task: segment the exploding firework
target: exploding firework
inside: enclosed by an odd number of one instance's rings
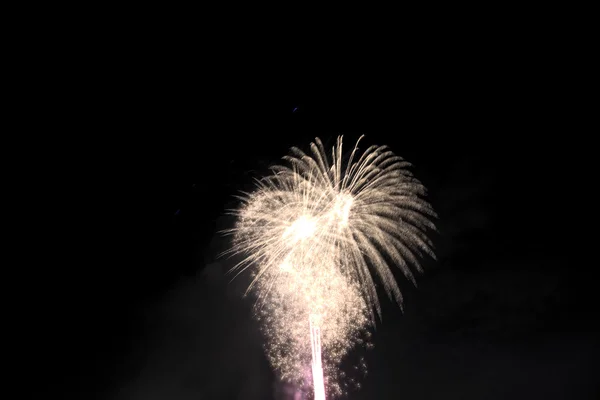
[[[431,206],[424,200],[425,188],[409,171],[410,164],[384,146],[371,146],[359,156],[358,147],[361,137],[346,160],[343,156],[341,135],[328,156],[319,137],[310,146],[311,152],[307,154],[294,147],[284,159],[286,164],[272,167],[272,174],[257,181],[255,190],[240,197],[242,204],[234,213],[237,218],[236,226],[229,231],[234,235],[233,246],[227,253],[244,254],[244,259],[231,270],[238,274],[250,269],[252,278],[247,293],[254,292],[257,298],[255,305],[256,313],[266,337],[267,356],[282,379],[300,384],[307,383],[307,365],[311,371],[315,400],[325,400],[325,385],[329,394],[336,395],[342,392],[338,367],[342,359],[360,340],[361,333],[374,324],[381,311],[375,282],[379,281],[389,297],[402,306],[402,296],[390,265],[396,265],[410,281],[415,282],[411,268],[420,272],[419,260],[425,253],[434,256],[427,232],[436,228],[430,219],[436,216]]]

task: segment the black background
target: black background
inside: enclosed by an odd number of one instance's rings
[[[365,352],[370,374],[361,379],[362,389],[349,395],[351,399],[431,398],[492,399],[590,399],[599,393],[594,369],[597,357],[594,258],[585,259],[594,230],[588,201],[591,183],[585,176],[593,139],[581,121],[591,108],[576,91],[586,84],[568,64],[570,48],[553,37],[534,34],[511,39],[499,34],[405,39],[380,51],[367,44],[348,58],[297,48],[294,41],[267,49],[254,49],[253,40],[241,38],[225,45],[208,39],[177,41],[183,36],[139,33],[120,38],[113,48],[99,49],[102,37],[83,42],[82,50],[58,49],[41,58],[62,67],[48,69],[36,79],[43,112],[31,116],[45,132],[25,145],[38,163],[28,202],[33,220],[22,225],[30,235],[28,254],[39,257],[24,270],[32,275],[28,338],[36,390],[83,398],[151,399],[271,399],[281,389],[260,350],[260,340],[247,303],[239,298],[239,286],[222,277],[228,263],[215,257],[228,243],[215,233],[232,222],[222,216],[238,191],[251,188],[251,178],[261,174],[293,145],[305,148],[316,135],[331,145],[343,133],[347,149],[364,133],[364,145],[386,144],[414,165],[414,173],[429,189],[429,199],[440,215],[436,243],[438,262],[428,260],[417,290],[404,282],[405,314],[384,301],[384,319],[374,335],[375,350]]]

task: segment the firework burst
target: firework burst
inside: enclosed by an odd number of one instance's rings
[[[320,139],[316,138],[308,154],[294,147],[285,159],[286,165],[273,166],[271,175],[256,181],[256,190],[241,197],[242,205],[233,213],[237,218],[236,226],[228,232],[234,235],[233,247],[227,253],[244,255],[244,259],[231,270],[238,274],[250,269],[253,278],[247,290],[256,294],[256,313],[267,339],[267,355],[282,379],[302,384],[306,379],[306,366],[312,366],[315,399],[325,399],[324,385],[331,394],[340,394],[338,366],[344,356],[360,339],[360,333],[374,323],[381,310],[375,282],[379,281],[389,297],[402,306],[402,296],[390,265],[396,265],[410,281],[415,282],[411,268],[420,272],[419,260],[425,253],[434,256],[427,232],[436,228],[430,219],[436,216],[431,206],[424,200],[425,188],[409,171],[410,164],[384,146],[371,146],[359,156],[357,147],[361,137],[346,160],[343,156],[341,135],[328,156]]]

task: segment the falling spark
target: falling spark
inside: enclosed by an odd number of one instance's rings
[[[402,296],[390,264],[397,266],[410,281],[415,282],[412,269],[422,272],[418,259],[426,253],[434,258],[433,247],[427,235],[428,230],[436,230],[431,220],[436,214],[424,198],[426,189],[409,171],[410,164],[396,155],[386,146],[371,146],[359,156],[357,142],[347,161],[343,157],[341,135],[329,158],[319,137],[310,146],[311,156],[293,146],[290,155],[283,157],[287,164],[272,167],[273,174],[257,181],[255,191],[241,196],[242,205],[233,213],[237,218],[236,226],[228,232],[234,235],[233,247],[225,253],[245,255],[232,270],[237,275],[247,270],[251,271],[252,280],[246,292],[256,293],[255,311],[267,339],[266,348],[270,362],[284,380],[304,384],[306,365],[311,365],[314,396],[316,400],[325,400],[325,384],[328,394],[341,395],[339,364],[350,349],[360,342],[360,335],[375,324],[376,316],[382,317],[375,281],[380,281],[387,295],[402,306]]]

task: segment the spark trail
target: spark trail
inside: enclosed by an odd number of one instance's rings
[[[411,165],[384,146],[371,146],[359,155],[357,142],[347,159],[343,157],[341,135],[328,158],[320,138],[310,145],[310,155],[294,147],[284,159],[288,164],[272,166],[272,174],[257,181],[255,190],[240,197],[242,204],[232,213],[238,218],[235,227],[228,232],[234,235],[233,246],[227,253],[244,255],[243,259],[231,270],[237,274],[250,269],[252,280],[247,291],[256,293],[255,311],[266,337],[267,356],[282,380],[304,384],[306,366],[311,364],[314,396],[318,400],[325,400],[325,392],[334,396],[343,393],[338,365],[349,350],[360,342],[360,335],[375,323],[376,315],[382,316],[375,283],[378,279],[388,296],[402,306],[402,297],[390,264],[398,267],[407,278],[415,283],[413,271],[421,272],[419,260],[426,253],[434,258],[433,247],[426,233],[436,229],[431,220],[436,215],[424,197],[427,191],[408,169]]]
[[[325,391],[321,355],[321,342],[320,329],[318,325],[313,323],[314,315],[311,315],[309,320],[310,324],[310,332],[312,352],[312,370],[314,394],[314,400],[325,400]]]

